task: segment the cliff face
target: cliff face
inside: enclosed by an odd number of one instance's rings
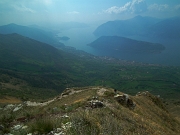
[[[60,133],[69,134],[78,134],[82,135],[91,134],[101,134],[105,135],[114,134],[120,134],[124,135],[131,134],[144,134],[151,135],[155,134],[162,135],[175,135],[180,133],[180,124],[166,109],[160,98],[149,93],[148,91],[144,92],[139,92],[136,96],[132,96],[110,88],[98,87],[85,87],[81,88],[71,88],[67,89],[60,95],[51,100],[39,103],[27,101],[22,104],[10,105],[5,106],[1,108],[1,127],[0,132],[4,133],[6,132],[17,133],[50,134],[56,134]]]

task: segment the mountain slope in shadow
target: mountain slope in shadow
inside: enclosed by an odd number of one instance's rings
[[[110,21],[105,23],[101,25],[94,31],[94,35],[98,37],[103,36],[121,36],[125,37],[137,35],[143,36],[142,35],[146,34],[148,28],[154,24],[155,24],[160,21],[160,19],[149,17],[135,16],[137,17],[135,17],[131,19],[124,20],[120,20]]]
[[[142,53],[159,53],[161,52],[166,48],[162,45],[157,43],[153,43],[142,41],[135,40],[123,37],[115,36],[103,36],[101,37],[89,44],[88,45],[93,47],[99,50],[102,50],[112,52],[117,52],[122,53],[120,52],[127,53],[137,53],[135,54]]]
[[[26,37],[28,37],[38,41],[46,43],[52,45],[56,47],[60,47],[64,46],[62,42],[61,44],[58,39],[57,37],[56,39],[56,34],[52,32],[45,31],[38,28],[33,27],[23,26],[15,24],[11,23],[13,24],[3,25],[5,26],[0,26],[0,34],[9,34],[16,33]]]

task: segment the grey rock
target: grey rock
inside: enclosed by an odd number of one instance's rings
[[[16,125],[12,128],[15,130],[20,130],[18,129],[22,128],[22,125]]]
[[[4,126],[2,125],[0,125],[0,130],[1,132],[4,128]]]
[[[13,111],[14,112],[15,112],[21,109],[22,107],[23,106],[18,106],[14,108]]]
[[[122,105],[126,106],[130,109],[134,109],[136,105],[133,101],[134,100],[130,99],[128,94],[124,94],[122,95],[118,95],[114,96],[114,97],[118,103],[122,104]]]
[[[13,108],[15,106],[12,104],[8,104],[10,105],[5,106],[4,110],[8,110]]]
[[[91,100],[89,103],[91,108],[102,108],[104,105],[104,103],[98,100]]]

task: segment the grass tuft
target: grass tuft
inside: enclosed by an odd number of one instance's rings
[[[53,120],[52,120],[49,118],[45,118],[43,119],[38,119],[34,121],[36,122],[31,123],[30,130],[30,132],[35,133],[41,134],[48,133],[53,130],[54,126]]]

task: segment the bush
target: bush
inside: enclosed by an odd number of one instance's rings
[[[39,134],[48,133],[53,130],[54,126],[53,121],[49,118],[43,118],[41,119],[37,119],[35,122],[31,123],[30,130],[30,132],[35,133],[33,132],[37,132]]]
[[[0,118],[0,126],[2,124],[4,128],[2,130],[0,133],[2,132],[3,133],[9,133],[10,131],[10,123],[14,120],[15,116],[10,113],[6,115],[2,115]]]
[[[105,91],[104,94],[105,96],[110,97],[114,97],[115,93],[110,91]]]

